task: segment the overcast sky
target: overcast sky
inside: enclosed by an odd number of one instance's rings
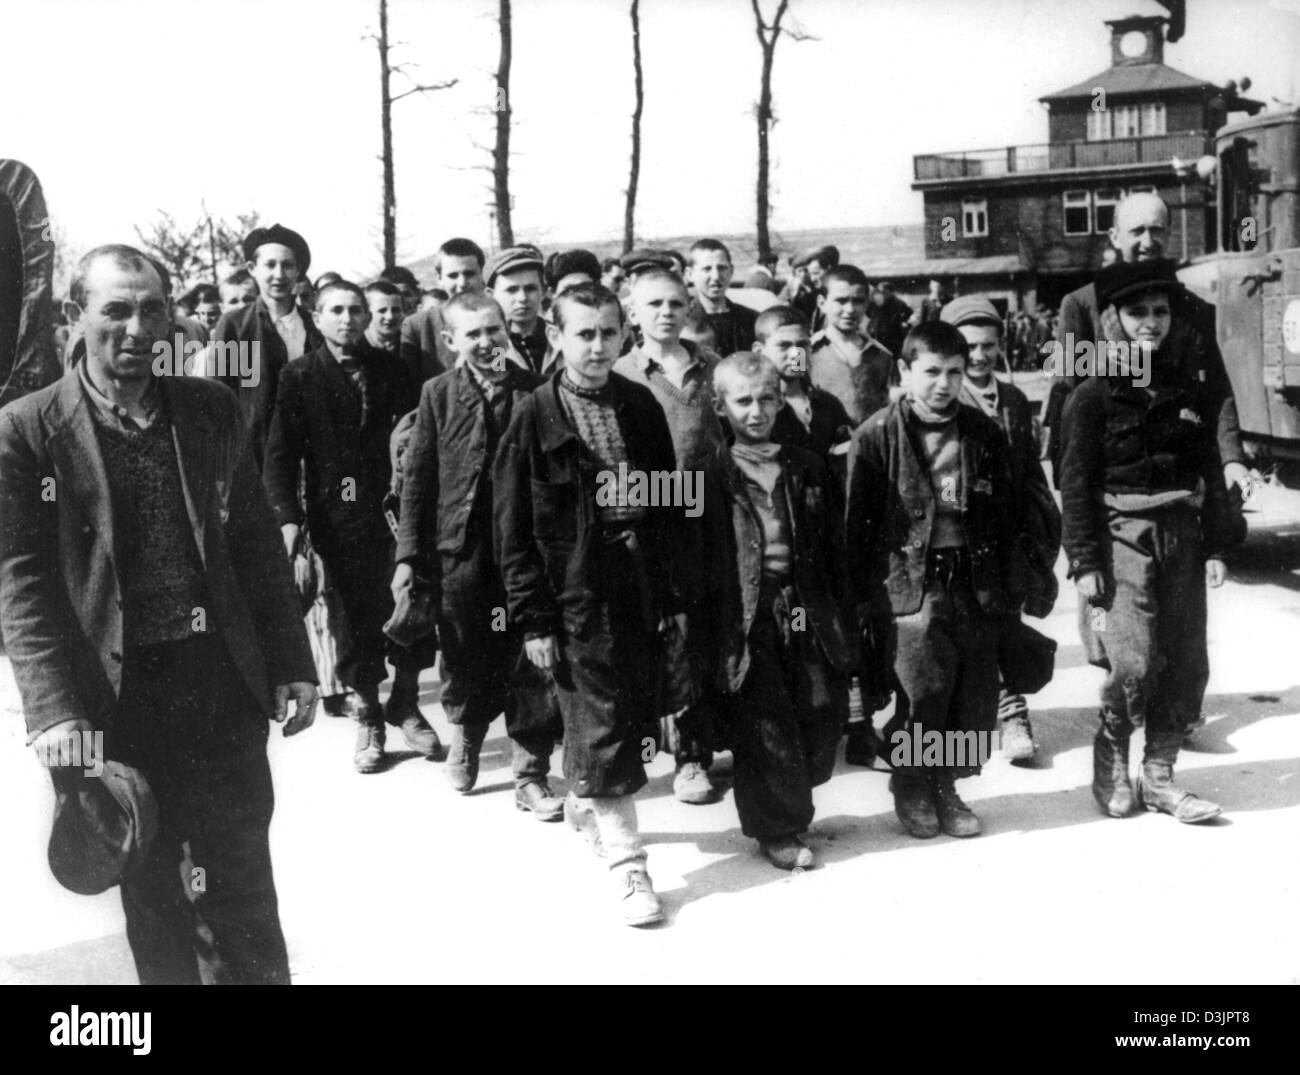
[[[0,154],[31,164],[43,182],[51,213],[75,247],[128,239],[162,207],[183,220],[197,219],[202,199],[219,216],[255,209],[302,231],[312,244],[314,272],[329,267],[364,276],[380,264],[379,98],[375,0],[47,0],[5,7],[0,83]],[[909,0],[793,0],[791,12],[816,41],[781,40],[775,64],[774,229],[919,222],[922,198],[909,187],[913,153],[1046,141],[1046,115],[1036,98],[1106,69],[1110,56],[1105,19],[1164,11],[1150,0]],[[513,80],[515,235],[546,245],[621,234],[633,97],[628,0],[515,0]],[[757,96],[760,56],[748,0],[641,0],[646,93],[639,235],[753,232],[756,149],[752,106]],[[400,261],[423,257],[451,234],[488,239],[486,155],[473,146],[492,143],[497,0],[391,0],[389,32],[421,81],[460,79],[450,91],[403,100],[394,108]],[[1207,80],[1252,77],[1252,97],[1300,100],[1300,0],[1190,1],[1186,37],[1165,50],[1169,65]]]

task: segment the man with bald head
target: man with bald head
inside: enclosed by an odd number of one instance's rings
[[[1217,403],[1217,440],[1227,484],[1247,494],[1252,475],[1245,464],[1235,401],[1216,339],[1214,307],[1187,291],[1178,299],[1183,309],[1176,311],[1169,343],[1182,355],[1192,377],[1204,380]],[[1117,204],[1109,239],[1118,260],[1127,263],[1153,261],[1164,256],[1168,230],[1168,208],[1155,193],[1133,193]],[[1056,338],[1067,349],[1079,341],[1095,342],[1104,339],[1095,286],[1090,282],[1063,297]],[[1043,424],[1052,429],[1051,456],[1054,481],[1059,489],[1059,466],[1063,453],[1060,422],[1066,399],[1079,378],[1057,376],[1053,381]]]
[[[57,383],[6,406],[0,416],[0,622],[23,702],[29,740],[52,769],[77,739],[100,734],[106,759],[134,768],[147,783],[158,806],[158,831],[121,879],[127,934],[141,983],[289,983],[289,970],[271,866],[268,833],[273,807],[266,718],[285,721],[290,697],[296,705],[286,736],[310,726],[315,712],[315,672],[289,569],[250,451],[237,397],[224,386],[204,378],[164,375],[181,367],[171,354],[169,287],[165,269],[131,246],[103,246],[82,258],[72,279],[70,313],[84,329],[85,354]],[[59,783],[78,776],[57,771]]]

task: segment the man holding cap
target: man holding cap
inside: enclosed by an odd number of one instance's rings
[[[213,331],[213,341],[220,345],[248,346],[253,356],[252,376],[242,376],[239,366],[208,370],[239,395],[243,417],[251,440],[254,465],[261,470],[281,372],[289,362],[322,345],[323,340],[310,318],[304,318],[296,300],[295,286],[310,267],[311,252],[302,235],[277,223],[268,228],[256,228],[245,238],[243,248],[248,270],[259,287],[259,296],[253,303],[224,314]]]
[[[1039,460],[1030,404],[1019,388],[993,376],[1002,357],[1002,319],[991,301],[981,296],[962,296],[942,307],[939,318],[957,328],[970,347],[958,401],[981,411],[1000,425],[1008,449],[1013,504],[1021,524],[1018,532],[1034,536],[1033,548],[1026,548],[1027,558],[1038,570],[1028,572],[1022,586],[1028,595],[1024,610],[1040,618],[1050,612],[1058,589],[1053,569],[1060,548],[1061,518]],[[999,696],[998,713],[1002,754],[1011,762],[1031,760],[1035,751],[1025,698],[1002,687]]]
[[[530,372],[544,376],[552,372],[555,354],[548,341],[545,323],[541,315],[544,264],[540,251],[530,244],[502,249],[488,261],[484,271],[485,282],[505,314],[511,347],[508,358]]]
[[[256,471],[235,398],[202,378],[154,375],[153,350],[170,326],[165,272],[134,247],[96,247],[79,262],[69,288],[86,341],[86,357],[54,384],[9,405],[0,414],[0,620],[22,699],[29,739],[47,765],[84,733],[102,732],[105,754],[142,774],[158,803],[158,833],[151,850],[121,884],[127,934],[141,983],[289,983],[289,969],[272,872],[268,833],[275,799],[266,755],[267,717],[284,722],[291,697],[296,708],[284,731],[292,735],[313,723],[315,671],[290,572]]]

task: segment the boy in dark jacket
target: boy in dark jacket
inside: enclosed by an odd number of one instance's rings
[[[982,824],[955,791],[954,778],[978,773],[987,753],[979,745],[996,728],[999,681],[997,617],[1018,613],[1020,601],[1016,591],[1023,574],[1005,444],[1001,429],[981,412],[958,404],[968,345],[958,330],[940,320],[922,324],[908,334],[899,366],[908,394],[873,416],[853,436],[846,522],[848,563],[869,649],[891,661],[897,688],[895,713],[887,728],[896,814],[908,832],[918,838],[978,835]],[[936,732],[943,747],[937,758],[918,748]]]
[[[441,654],[441,704],[454,730],[445,772],[454,789],[465,794],[476,785],[480,750],[491,722],[503,711],[513,746],[517,808],[532,811],[540,820],[560,820],[564,803],[550,794],[547,778],[559,713],[546,677],[524,657],[522,637],[505,622],[506,599],[492,545],[492,466],[497,447],[515,410],[542,380],[512,361],[501,361],[509,344],[503,312],[493,296],[479,291],[454,296],[442,310],[448,344],[458,360],[452,369],[426,382],[402,463],[402,496],[393,590],[395,601],[416,574],[433,585]]]
[[[384,658],[391,648],[382,628],[395,608],[388,584],[392,571],[392,541],[381,507],[392,476],[388,441],[394,425],[414,406],[414,389],[399,359],[364,346],[363,334],[368,314],[363,292],[357,285],[339,279],[319,291],[314,320],[325,340],[321,346],[288,364],[283,370],[267,445],[264,480],[290,558],[297,552],[303,523],[343,607],[350,630],[339,646],[338,674],[357,694],[356,718],[359,728],[353,763],[358,772],[371,773],[384,768],[385,721],[400,726],[410,748],[428,756],[438,753],[441,743],[418,709],[418,673],[429,662],[421,650],[392,649],[395,676],[386,714],[379,702],[379,685],[388,676]],[[300,475],[304,475],[305,507],[300,497]]]
[[[564,725],[564,774],[571,790],[564,809],[571,824],[585,832],[616,878],[624,922],[638,927],[663,920],[663,913],[645,867],[646,854],[638,834],[634,795],[646,782],[643,762],[654,757],[657,701],[661,640],[670,630],[682,632],[681,601],[671,580],[681,508],[622,495],[620,476],[672,475],[676,457],[665,414],[650,390],[611,372],[625,334],[619,299],[599,285],[581,284],[557,296],[548,338],[565,357],[565,367],[519,404],[499,447],[494,467],[495,530],[511,626],[523,633],[527,658],[555,679]]]
[[[1102,688],[1101,724],[1094,742],[1094,797],[1109,816],[1126,817],[1139,804],[1191,824],[1219,816],[1220,807],[1172,784],[1173,769],[1185,729],[1198,718],[1208,677],[1205,582],[1217,587],[1225,580],[1223,553],[1238,537],[1227,495],[1216,435],[1219,405],[1205,383],[1189,375],[1170,328],[1182,290],[1169,260],[1113,264],[1097,276],[1106,376],[1091,376],[1070,394],[1063,417],[1062,493],[1065,549],[1080,598],[1080,630],[1091,662],[1109,670]],[[1136,802],[1128,771],[1128,740],[1135,726],[1146,728],[1144,756]]]
[[[799,838],[814,818],[812,788],[830,779],[838,741],[848,717],[848,679],[856,663],[838,611],[842,578],[842,547],[832,479],[822,459],[803,449],[775,444],[769,436],[782,400],[777,369],[761,355],[739,353],[722,360],[715,372],[716,407],[733,432],[734,444],[719,448],[706,475],[706,509],[709,517],[707,559],[717,584],[711,595],[721,707],[727,715],[734,755],[736,804],[744,834],[757,839],[761,853],[776,867],[787,870],[812,868],[813,853]]]

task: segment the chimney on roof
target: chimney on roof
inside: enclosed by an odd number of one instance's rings
[[[1163,63],[1163,48],[1165,37],[1165,27],[1169,20],[1163,16],[1130,16],[1122,19],[1107,21],[1106,25],[1111,28],[1112,66],[1116,67],[1143,64]]]

